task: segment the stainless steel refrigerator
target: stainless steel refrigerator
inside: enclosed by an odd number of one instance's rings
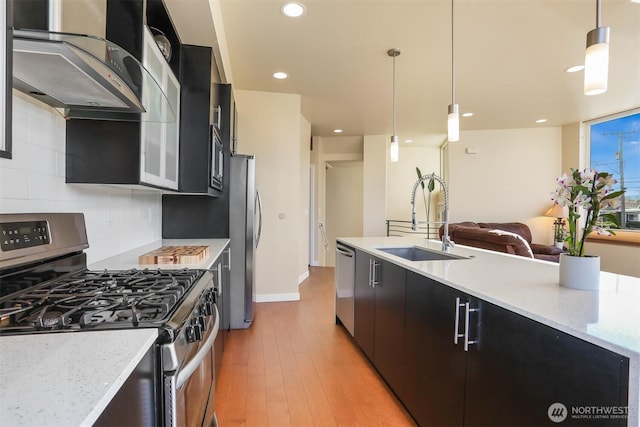
[[[255,252],[259,243],[262,225],[260,197],[255,184],[255,158],[251,155],[237,155],[230,158],[231,163],[230,167],[229,232],[231,251],[230,294],[230,329],[241,329],[248,328],[254,319],[255,297]]]

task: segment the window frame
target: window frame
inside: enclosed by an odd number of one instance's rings
[[[640,107],[590,120],[584,122],[585,151],[584,154],[586,167],[591,168],[591,130],[592,126],[602,123],[633,115],[640,114]],[[640,245],[640,229],[625,228],[623,229],[614,229],[615,235],[609,236],[601,236],[593,233],[586,239],[590,241],[607,242],[612,242],[624,244],[630,244],[634,246]],[[636,131],[640,133],[640,128]]]

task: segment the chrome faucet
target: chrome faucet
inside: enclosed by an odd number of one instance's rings
[[[412,191],[411,201],[412,209],[412,230],[416,231],[418,223],[416,212],[416,203],[415,203],[417,187],[424,181],[432,179],[439,182],[443,189],[444,195],[444,226],[443,224],[442,251],[448,252],[450,248],[455,246],[455,243],[449,238],[448,227],[449,218],[448,220],[449,208],[449,198],[448,189],[442,178],[432,173],[433,174],[425,175],[418,179],[414,185]],[[430,221],[428,217],[426,221]]]

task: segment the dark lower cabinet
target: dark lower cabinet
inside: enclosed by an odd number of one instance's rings
[[[357,250],[354,310],[354,339],[420,426],[625,426],[626,418],[587,414],[599,407],[601,411],[624,411],[628,405],[629,359],[625,357],[443,284]]]
[[[405,281],[405,269],[394,264],[379,259],[361,251],[356,251],[356,277],[354,307],[354,338],[362,350],[374,365],[380,374],[391,388],[395,391],[401,388],[404,380],[403,353],[403,334],[398,332],[404,329]]]
[[[404,381],[404,368],[402,362],[404,358],[403,344],[404,340],[402,334],[398,332],[403,330],[405,318],[405,269],[389,262],[379,261],[380,265],[378,270],[380,279],[375,286],[374,354],[374,363],[379,372],[391,388],[396,392],[401,389]]]
[[[364,252],[356,250],[355,284],[354,293],[354,339],[366,356],[373,362],[374,358],[375,293],[375,289],[371,285],[371,276],[374,265],[372,263],[377,259]]]
[[[601,417],[588,418],[580,416],[571,416],[572,408],[597,407],[609,408],[627,406],[629,359],[622,356],[489,303],[475,299],[479,310],[478,344],[471,347],[467,356],[466,379],[465,426],[533,426],[556,425],[547,412],[553,403],[562,403],[567,409],[567,417],[560,425],[567,426],[615,426],[626,425],[626,420]]]
[[[404,339],[405,377],[404,387],[398,393],[400,398],[419,425],[426,426],[462,426],[464,417],[464,395],[466,354],[458,345],[454,345],[454,319],[456,297],[465,295],[447,286],[411,272],[407,272]]]

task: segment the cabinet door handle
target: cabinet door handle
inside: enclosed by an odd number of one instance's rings
[[[221,296],[223,291],[223,287],[222,284],[223,280],[222,279],[222,273],[223,265],[221,261],[217,270],[218,278],[218,284],[219,290],[218,295]]]
[[[455,321],[454,340],[454,345],[458,345],[459,339],[465,336],[465,334],[460,334],[459,331],[459,313],[460,307],[464,306],[466,304],[461,304],[460,302],[460,298],[456,296],[455,305],[454,317]]]
[[[380,283],[377,280],[376,268],[380,265],[377,261],[373,260],[372,261],[372,287],[374,288]]]
[[[231,255],[230,248],[229,248],[224,251],[227,255],[227,260],[228,262],[226,266],[223,266],[229,270],[227,271],[231,271]]]
[[[465,304],[465,322],[464,345],[464,350],[466,353],[469,349],[469,345],[475,344],[479,341],[475,340],[469,340],[469,335],[470,313],[480,311],[476,308],[470,308],[470,303],[466,302]]]
[[[369,269],[368,286],[371,287],[372,287],[372,281],[373,273],[372,275],[373,265],[373,259],[369,259]]]
[[[216,125],[217,129],[221,129],[221,118],[222,110],[220,105],[219,104],[216,108],[217,114],[216,121]]]

